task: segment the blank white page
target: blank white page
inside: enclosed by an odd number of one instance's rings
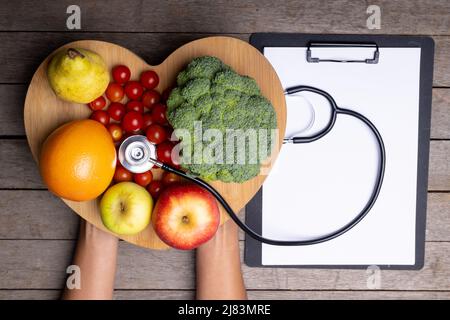
[[[351,63],[306,63],[306,48],[265,48],[264,53],[277,72],[284,88],[299,85],[310,85],[325,90],[333,96],[338,106],[358,111],[371,120],[381,133],[386,147],[386,168],[383,185],[378,199],[371,211],[360,223],[342,236],[324,243],[310,246],[285,247],[262,244],[262,265],[413,265],[415,261],[416,187],[417,174],[420,64],[420,48],[380,48],[379,64]],[[379,158],[376,141],[370,130],[359,120],[339,114],[334,129],[320,140],[307,144],[283,145],[280,154],[263,186],[262,232],[265,237],[277,239],[305,239],[329,233],[348,223],[363,208],[371,193],[375,180]],[[311,112],[303,98],[287,98],[288,110],[288,132],[292,134],[308,126]],[[351,57],[356,49],[329,49],[326,55]],[[311,103],[317,107],[315,124],[309,132],[318,131],[317,125],[323,123],[324,115],[319,103]],[[370,57],[374,51],[369,48],[365,56]],[[303,96],[314,102],[307,94]],[[313,49],[316,56],[319,49]]]

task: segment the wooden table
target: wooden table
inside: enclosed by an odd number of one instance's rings
[[[242,267],[250,298],[298,299],[331,298],[450,298],[450,2],[446,0],[429,0],[369,1],[382,9],[380,30],[369,30],[366,26],[368,1],[344,0],[284,1],[262,0],[185,1],[156,0],[152,1],[75,1],[81,8],[81,31],[66,29],[66,9],[70,1],[17,1],[2,2],[0,9],[0,160],[0,299],[25,298],[53,299],[58,297],[66,276],[65,269],[69,265],[76,238],[78,219],[61,201],[48,193],[40,178],[25,138],[22,110],[27,85],[40,62],[54,49],[67,42],[80,39],[96,39],[109,41],[128,47],[153,65],[159,63],[172,51],[186,42],[213,34],[225,34],[246,40],[252,32],[356,33],[379,34],[432,35],[436,44],[434,79],[425,267],[419,271],[381,271],[381,290],[368,290],[366,270],[329,270],[268,268],[264,269]],[[194,253],[171,250],[164,252],[145,250],[121,241],[116,285],[116,298],[148,299],[194,298]]]

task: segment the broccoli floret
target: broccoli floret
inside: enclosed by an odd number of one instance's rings
[[[191,80],[187,82],[185,86],[182,88],[181,93],[183,97],[188,103],[195,104],[196,100],[200,97],[204,95],[209,94],[210,90],[210,80],[203,78],[197,78]]]
[[[184,102],[184,99],[182,95],[181,94],[181,88],[179,87],[175,87],[171,92],[171,93],[166,102],[168,111],[172,110],[176,108]]]
[[[214,76],[213,82],[216,86],[216,90],[225,89],[234,90],[251,96],[255,95],[259,95],[261,94],[258,86],[255,80],[249,77],[243,76],[240,75],[231,70],[227,70],[225,71],[219,72]]]
[[[186,129],[192,140],[184,141],[184,137],[176,135],[190,148],[183,149],[183,153],[188,152],[190,161],[180,163],[183,169],[206,180],[220,180],[224,182],[244,182],[258,175],[261,163],[264,159],[259,159],[257,155],[252,155],[249,136],[256,137],[257,149],[266,150],[269,157],[271,150],[271,130],[277,128],[276,114],[270,102],[262,96],[259,88],[255,80],[249,77],[239,75],[215,57],[201,57],[193,60],[177,77],[178,87],[173,90],[167,101],[167,119],[175,129]],[[203,134],[209,129],[216,129],[215,133],[221,134],[221,140],[215,140],[214,145],[206,139],[198,141],[194,133],[194,121],[200,121]],[[210,147],[218,147],[223,153],[211,155],[204,151],[200,156],[200,163],[194,160],[195,149],[200,150],[216,150]],[[267,130],[267,140],[261,140],[258,135],[260,129]],[[230,128],[235,136],[230,140],[227,135]],[[247,131],[253,128],[257,131]]]
[[[185,102],[183,102],[180,107],[167,111],[167,118],[175,130],[176,129],[185,129],[192,130],[195,121],[199,120],[200,114],[200,110],[193,105]]]
[[[212,80],[216,73],[221,70],[227,70],[229,67],[225,65],[222,61],[217,58],[209,56],[194,58],[188,65],[186,69],[180,72],[177,77],[177,82],[178,86],[185,86],[186,82],[192,79],[203,78],[207,79]]]

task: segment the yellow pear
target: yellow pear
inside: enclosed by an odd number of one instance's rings
[[[50,85],[58,97],[65,100],[78,103],[88,103],[96,99],[104,93],[109,83],[109,73],[106,65],[101,56],[94,52],[86,49],[76,48],[68,48],[60,51],[55,54],[48,65],[47,74]]]

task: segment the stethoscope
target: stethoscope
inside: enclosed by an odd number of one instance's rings
[[[223,207],[230,217],[243,231],[256,240],[267,244],[281,246],[298,246],[318,244],[335,238],[340,236],[351,229],[367,216],[377,199],[381,189],[385,170],[386,154],[383,140],[379,132],[373,123],[363,115],[355,111],[338,107],[332,96],[327,92],[317,88],[309,86],[294,86],[286,89],[284,93],[288,95],[306,91],[318,94],[322,96],[329,102],[331,110],[331,115],[329,121],[323,129],[316,133],[310,136],[302,137],[297,136],[285,138],[282,143],[308,143],[316,141],[324,136],[332,130],[339,114],[347,115],[360,120],[371,130],[376,139],[379,151],[380,159],[375,183],[370,197],[363,209],[347,224],[331,233],[311,239],[298,241],[269,239],[264,237],[253,230],[240,220],[233,210],[219,192],[209,184],[201,179],[191,175],[158,160],[156,156],[156,149],[155,145],[149,142],[145,136],[137,135],[131,136],[124,140],[119,148],[119,160],[122,165],[133,173],[141,173],[149,170],[154,166],[182,177],[189,181],[197,184],[209,191]]]

